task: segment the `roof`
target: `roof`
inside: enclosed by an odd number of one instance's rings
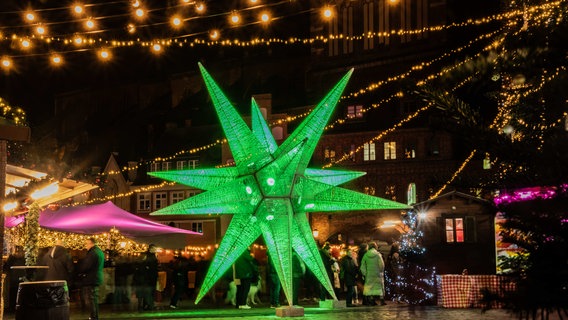
[[[444,198],[451,197],[458,197],[485,204],[489,205],[491,202],[487,200],[470,195],[460,192],[454,190],[454,191],[449,192],[441,195],[437,197],[429,199],[425,201],[414,204],[413,207],[426,205],[427,204],[437,201]]]
[[[39,199],[35,202],[41,207],[69,198],[73,197],[94,189],[98,188],[97,185],[64,178],[60,181],[54,181],[53,184],[57,186],[56,190],[53,194]],[[6,167],[6,187],[5,191],[7,196],[11,193],[16,193],[32,181],[40,180],[46,178],[49,174],[13,165],[7,164]]]

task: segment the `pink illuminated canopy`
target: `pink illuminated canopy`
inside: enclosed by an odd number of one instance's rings
[[[185,235],[202,235],[193,231],[172,227],[148,220],[137,216],[116,206],[110,201],[105,203],[96,205],[71,207],[66,207],[55,211],[47,209],[40,213],[39,223],[41,227],[52,230],[66,232],[84,234],[98,234],[108,232],[114,227],[123,235],[134,240],[147,243],[172,243],[172,237],[177,237],[176,247],[181,247],[187,243]],[[24,221],[23,215],[16,217],[6,217],[5,223],[7,227],[15,226]],[[179,238],[183,235],[183,239]],[[166,238],[170,238],[168,242]]]

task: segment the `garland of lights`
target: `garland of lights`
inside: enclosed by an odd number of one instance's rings
[[[346,36],[341,34],[324,36],[319,36],[304,39],[295,37],[284,39],[279,38],[243,40],[236,39],[219,41],[220,31],[214,30],[182,35],[170,38],[148,41],[144,41],[139,38],[135,40],[111,40],[100,38],[89,38],[79,35],[68,38],[56,35],[51,37],[46,35],[46,24],[37,24],[35,35],[21,36],[14,34],[9,37],[0,35],[0,40],[19,42],[22,50],[29,50],[33,45],[33,41],[45,42],[48,46],[54,43],[60,43],[64,45],[81,46],[97,46],[99,58],[106,60],[110,58],[111,54],[108,48],[115,47],[127,47],[137,45],[151,48],[154,53],[162,53],[163,49],[168,46],[183,47],[188,45],[192,47],[197,45],[214,46],[218,45],[225,46],[243,46],[282,44],[286,45],[309,44],[316,42],[326,42],[338,39],[354,41],[378,37],[386,37],[441,31],[457,27],[476,26],[495,21],[508,20],[521,16],[527,21],[531,19],[535,20],[535,14],[542,10],[546,10],[542,15],[550,15],[550,11],[558,7],[563,2],[559,1],[499,14],[484,18],[446,25],[428,27],[418,30],[393,30],[389,32],[369,32],[356,36]],[[12,58],[16,58],[31,55],[49,55],[52,65],[59,65],[64,61],[60,53],[82,52],[92,50],[83,48],[63,49],[58,53],[40,53],[4,56],[0,65],[5,68],[11,68],[13,63]],[[196,19],[195,17],[183,19],[176,15],[171,21],[175,28],[180,28],[183,21]],[[189,42],[186,38],[208,33],[213,41],[206,41],[199,38]],[[233,21],[239,21],[238,14],[234,10],[224,14],[217,14],[213,16],[226,15]],[[20,12],[30,23],[37,21],[34,13],[30,11],[25,14]],[[282,17],[272,18],[268,17],[247,25],[263,23],[284,18]],[[96,19],[90,18],[85,21],[89,28],[94,28]],[[135,32],[136,26],[130,24],[127,28],[131,34]],[[112,30],[98,30],[98,34]],[[286,3],[286,0],[269,6]],[[139,27],[149,27],[153,24],[146,24]],[[50,24],[56,24],[67,23],[64,21]],[[331,18],[334,14],[330,14],[325,16]],[[166,24],[162,22],[153,25]],[[136,11],[144,9],[137,8]],[[24,26],[13,26],[19,28]],[[315,11],[313,9],[306,12]]]
[[[25,111],[20,108],[15,108],[9,105],[7,101],[6,101],[0,97],[0,111],[1,113],[0,118],[3,118],[11,122],[16,125],[21,125],[23,126],[27,124],[26,115]]]
[[[25,233],[24,238],[24,245],[25,263],[27,266],[31,266],[36,265],[36,263],[38,252],[38,236],[40,228],[39,223],[40,207],[36,202],[30,205],[28,213],[25,217],[24,227]]]

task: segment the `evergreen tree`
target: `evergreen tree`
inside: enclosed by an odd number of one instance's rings
[[[455,180],[452,187],[482,189],[487,194],[509,193],[520,188],[543,186],[555,191],[555,195],[547,198],[515,202],[501,203],[497,206],[506,219],[502,235],[505,241],[516,245],[525,252],[501,262],[509,268],[518,289],[505,297],[496,297],[506,302],[506,306],[521,316],[547,318],[550,311],[557,311],[567,315],[568,287],[568,236],[566,184],[568,180],[568,115],[566,107],[568,99],[568,71],[566,66],[568,53],[568,22],[565,17],[568,10],[568,3],[539,0],[520,1],[503,2],[503,9],[510,14],[508,19],[504,19],[501,31],[492,39],[491,50],[439,82],[417,90],[420,97],[437,107],[439,119],[435,124],[452,132],[463,139],[463,146],[469,146],[479,157],[488,157],[493,165],[488,174],[472,174]],[[451,92],[439,88],[455,87],[455,83],[464,83],[458,90]]]

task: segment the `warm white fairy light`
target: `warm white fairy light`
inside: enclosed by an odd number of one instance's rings
[[[133,24],[131,23],[127,25],[127,28],[128,32],[132,34],[132,33],[136,32],[136,26]]]
[[[88,29],[93,29],[95,26],[95,21],[92,19],[90,18],[85,21],[85,27]]]
[[[158,43],[155,43],[152,47],[153,52],[156,53],[161,53],[162,49],[162,45]]]
[[[238,24],[240,21],[240,17],[238,13],[234,12],[233,12],[230,17],[230,20],[232,24]]]
[[[58,54],[53,54],[50,59],[52,64],[53,65],[57,66],[62,64],[63,60],[61,56]]]
[[[84,13],[84,9],[83,5],[79,4],[76,4],[74,5],[72,10],[75,15],[80,15]]]
[[[182,23],[182,18],[178,15],[171,17],[171,24],[176,28],[180,27]]]
[[[203,13],[205,10],[205,4],[201,2],[197,3],[196,2],[195,8],[198,13]]]
[[[264,12],[260,14],[260,20],[264,23],[266,23],[270,21],[271,17],[269,13],[268,12]]]
[[[110,51],[106,49],[101,49],[99,52],[99,56],[101,60],[106,61],[110,59],[111,57]]]
[[[26,12],[24,16],[26,21],[31,22],[35,21],[36,17],[35,13],[31,11],[27,11],[29,12]]]
[[[27,39],[23,39],[21,42],[21,45],[22,49],[29,49],[31,46],[31,41]]]
[[[135,16],[138,18],[142,18],[144,17],[146,12],[145,10],[141,8],[137,8],[135,11]]]
[[[211,39],[213,40],[217,40],[220,36],[220,34],[218,30],[211,30],[211,32],[209,34]]]
[[[42,35],[46,34],[46,27],[42,25],[40,25],[36,27],[35,31],[38,35]]]

